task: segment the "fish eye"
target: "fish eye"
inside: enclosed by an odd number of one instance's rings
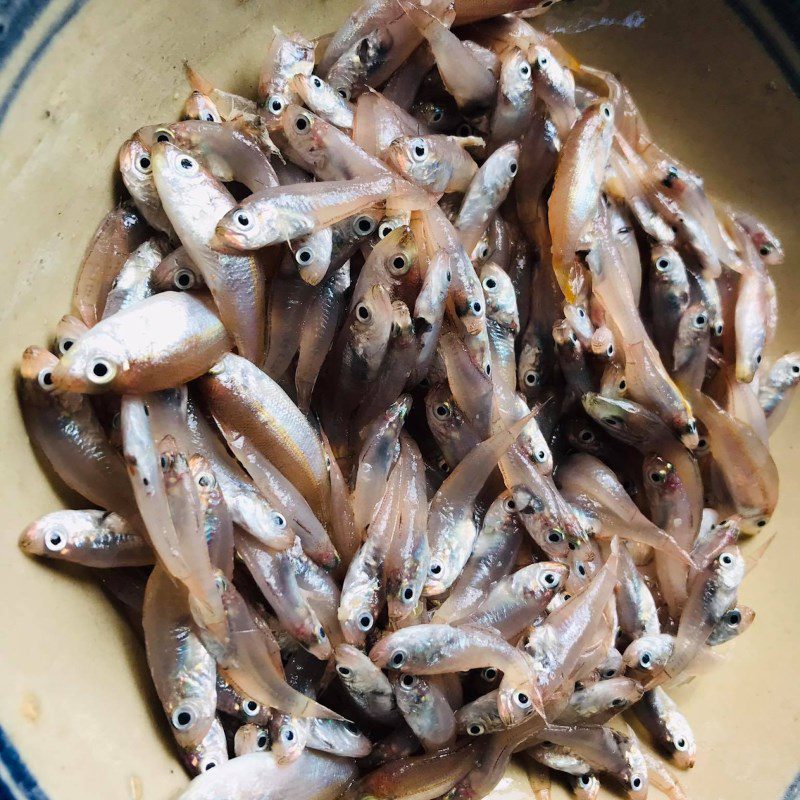
[[[616,674],[616,670],[612,669],[608,669],[604,671],[603,670],[602,676],[603,678],[608,679],[613,678]]]
[[[717,336],[721,336],[723,332],[724,328],[724,324],[721,322],[715,326],[715,333]]]
[[[618,384],[618,388],[621,392],[625,390],[627,385],[625,379],[621,379]]]
[[[443,403],[438,405],[434,409],[434,415],[439,419],[446,419],[450,417],[452,412],[448,404]]]
[[[577,571],[580,576],[581,574],[581,577],[585,577],[587,573],[585,566],[581,563],[580,562],[577,566]]]
[[[581,430],[578,436],[579,440],[585,443],[590,443],[595,440],[595,436],[594,432],[589,429],[585,429]]]
[[[590,786],[592,782],[591,775],[586,774],[578,776],[578,782],[582,785],[580,786],[586,787]]]
[[[621,424],[621,420],[619,418],[612,416],[608,416],[603,419],[604,423],[611,427],[615,427]]]
[[[420,162],[426,158],[428,151],[426,143],[420,139],[412,140],[411,147],[411,156],[415,161]]]
[[[74,345],[75,341],[74,339],[67,337],[61,339],[58,343],[58,348],[61,354],[65,354]]]
[[[265,750],[267,746],[268,742],[268,738],[265,732],[261,732],[258,736],[256,740],[256,747],[260,750]]]
[[[555,573],[551,571],[546,571],[542,576],[542,580],[547,588],[552,588],[558,585],[559,581],[558,577]]]
[[[648,669],[649,670],[652,664],[652,656],[647,650],[640,655],[639,662],[639,666],[644,669]]]
[[[400,275],[405,274],[410,269],[410,263],[407,257],[401,253],[397,253],[390,261],[390,271],[395,274]]]
[[[637,790],[641,788],[643,784],[642,778],[638,776],[634,776],[631,781],[631,785],[633,789]]]
[[[489,247],[487,243],[483,243],[480,250],[478,255],[481,260],[485,260],[489,255]]]
[[[735,609],[728,612],[726,620],[727,624],[735,627],[739,625],[741,621],[741,613]]]
[[[344,87],[341,87],[336,89],[337,94],[342,98],[347,101],[349,101],[351,96],[348,88]]]
[[[273,95],[268,98],[267,107],[273,114],[277,114],[281,113],[284,108],[284,101],[279,95]]]
[[[204,120],[208,122],[216,122],[216,120],[213,114],[209,112],[202,116]]]
[[[767,256],[771,253],[774,248],[770,243],[763,243],[759,249],[759,253],[763,256]]]
[[[372,613],[367,610],[365,610],[359,613],[357,621],[357,625],[360,630],[364,632],[371,630],[374,624],[374,619]]]
[[[194,287],[196,280],[194,273],[192,271],[185,269],[180,269],[174,274],[173,283],[175,287],[182,290],[186,290]]]
[[[649,477],[652,482],[657,484],[663,482],[664,478],[663,474],[659,471],[655,471],[650,473]]]
[[[518,164],[516,160],[512,160],[508,165],[508,170],[509,174],[513,177],[517,172],[518,168]]]
[[[116,366],[106,359],[101,357],[90,360],[86,374],[87,379],[92,383],[96,385],[102,385],[110,383],[116,375],[117,371]]]
[[[286,742],[292,742],[297,737],[294,730],[291,725],[286,725],[281,727],[280,734],[281,738]]]
[[[515,512],[517,508],[516,504],[513,498],[509,497],[503,501],[503,507],[506,512],[511,513]]]
[[[310,247],[301,247],[295,254],[295,259],[298,264],[305,265],[309,264],[313,258],[313,253]]]
[[[202,771],[206,772],[212,769],[216,768],[217,764],[214,760],[202,761],[200,767]]]
[[[343,665],[337,665],[336,670],[341,676],[346,677],[351,674],[351,669]]]
[[[696,316],[694,321],[695,325],[698,329],[702,328],[706,325],[707,321],[706,315],[701,313]]]
[[[286,528],[287,522],[285,516],[279,512],[274,511],[269,515],[273,523],[277,528],[282,529]]]
[[[378,234],[380,239],[383,239],[387,236],[392,232],[393,228],[389,223],[384,223],[379,227]]]
[[[260,711],[261,707],[259,703],[252,699],[248,699],[244,701],[242,708],[244,712],[247,716],[253,717],[257,715]]]
[[[407,688],[411,688],[416,684],[417,680],[413,675],[409,674],[405,674],[401,679],[401,683],[403,687]]]
[[[612,113],[611,106],[605,102],[601,107],[601,112],[603,116],[607,119],[612,119]]]
[[[493,682],[497,678],[498,672],[496,668],[492,667],[487,667],[482,671],[481,676],[485,682]]]
[[[432,561],[429,567],[429,574],[433,576],[438,576],[442,573],[443,569],[442,565],[436,561]]]
[[[250,215],[245,210],[240,210],[232,217],[237,228],[242,231],[249,231],[253,226],[253,221]]]
[[[758,355],[757,355],[755,360],[756,362],[756,364],[760,365],[762,361],[762,355],[760,354]]]
[[[520,74],[524,77],[528,77],[531,73],[531,69],[530,65],[527,61],[523,61],[519,66],[519,70]]]
[[[469,736],[479,736],[485,733],[485,727],[480,723],[474,723],[467,727],[467,732]]]
[[[450,472],[450,467],[446,460],[442,458],[437,465],[440,471],[446,474]]]
[[[723,553],[720,557],[720,565],[727,567],[731,566],[734,562],[733,557],[728,553]]]
[[[364,303],[360,303],[356,308],[356,317],[361,321],[365,322],[369,321],[372,317],[372,313],[368,307]]]
[[[199,474],[197,478],[197,482],[200,487],[207,488],[213,488],[216,484],[216,479],[214,475],[210,471],[206,471]]]
[[[414,590],[412,587],[408,587],[402,592],[402,597],[405,601],[410,602],[414,597]]]
[[[662,257],[657,260],[655,265],[656,269],[662,272],[666,271],[670,267],[670,262],[666,257]]]
[[[450,270],[448,269],[446,273],[446,279],[447,283],[450,283],[452,279],[452,275]],[[799,373],[800,372],[800,368],[797,368]]]
[[[699,437],[698,444],[695,453],[699,455],[705,455],[710,449],[709,444],[707,439],[703,437]]]
[[[548,541],[554,544],[558,543],[564,540],[564,535],[561,531],[553,530],[548,533],[547,538]]]
[[[301,134],[305,134],[309,132],[311,128],[311,119],[306,113],[300,113],[294,121],[294,127],[297,132]]]
[[[484,288],[490,291],[497,287],[497,282],[495,278],[488,277],[484,280],[483,284]]]
[[[196,175],[199,171],[199,164],[194,158],[184,155],[179,159],[178,164],[182,172],[188,175]]]
[[[441,109],[437,107],[434,110],[431,116],[431,120],[434,122],[440,122],[443,117],[443,113]]]
[[[513,699],[515,704],[521,709],[526,709],[531,707],[532,703],[530,697],[524,692],[519,691],[514,694]]]
[[[360,736],[361,732],[357,725],[352,722],[346,721],[343,726],[348,732],[356,736]]]
[[[322,83],[321,79],[317,76],[313,76],[311,80],[312,84],[317,88],[321,88],[322,87]]]
[[[485,372],[487,376],[491,376],[491,363],[487,363],[485,366]]]
[[[37,374],[37,382],[41,389],[48,393],[53,391],[54,385],[52,370],[50,367],[45,367]]]
[[[683,751],[687,750],[687,741],[682,737],[675,740],[674,745],[676,750]]]
[[[547,459],[547,454],[545,450],[541,449],[534,452],[534,459],[540,463],[544,463]]]
[[[524,373],[523,379],[526,386],[532,387],[537,385],[540,383],[540,379],[539,374],[533,370],[529,370]]]
[[[371,216],[363,215],[357,218],[354,223],[356,232],[363,236],[371,234],[375,229],[377,223],[375,221]]]
[[[756,523],[757,527],[761,528],[766,526],[768,524],[768,520],[761,518],[763,519],[759,519]]]
[[[618,698],[611,699],[610,705],[613,707],[620,707],[624,705],[626,701],[622,698]]]
[[[473,300],[470,304],[470,309],[475,315],[479,315],[482,311],[482,304],[477,300]]]
[[[606,352],[608,357],[612,357],[613,356],[615,351],[614,348],[613,344],[607,347]]]
[[[152,163],[150,157],[145,154],[141,154],[135,163],[138,171],[144,174],[149,174],[152,170]]]
[[[193,710],[187,705],[181,705],[174,710],[171,716],[172,725],[179,731],[186,731],[195,723],[195,715]]]
[[[395,650],[390,659],[390,666],[397,668],[401,668],[408,658],[407,653],[403,650],[399,649]]]
[[[67,537],[64,531],[59,528],[51,528],[44,537],[44,541],[46,548],[52,552],[58,552],[64,549],[67,543]]]
[[[549,62],[549,58],[544,55],[538,55],[536,61],[537,67],[545,67]]]
[[[470,125],[466,123],[462,123],[457,129],[456,134],[461,137],[469,137],[472,133],[472,129]]]

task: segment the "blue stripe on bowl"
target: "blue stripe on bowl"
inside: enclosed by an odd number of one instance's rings
[[[0,103],[0,125],[2,125],[10,107],[16,98],[23,84],[49,47],[53,40],[64,27],[69,23],[85,4],[89,0],[73,0],[62,13],[51,25],[14,79]],[[42,0],[45,6],[49,0]]]
[[[39,786],[35,779],[22,760],[18,752],[4,730],[0,726],[0,800],[47,800],[47,796]]]
[[[37,18],[45,7],[49,4],[50,0],[0,0],[0,68],[2,68],[8,58],[19,43],[26,32]]]

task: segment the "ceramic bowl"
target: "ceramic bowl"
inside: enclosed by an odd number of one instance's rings
[[[2,462],[0,497],[5,532],[0,545],[0,726],[0,797],[70,800],[167,800],[188,781],[177,760],[149,679],[141,646],[83,570],[58,568],[23,557],[16,545],[18,533],[31,519],[75,500],[44,475],[28,443],[16,402],[15,371],[25,345],[46,343],[69,303],[78,264],[95,226],[114,202],[116,153],[121,142],[139,125],[175,118],[187,93],[181,64],[186,58],[223,88],[251,93],[274,24],[314,35],[334,29],[350,10],[351,0],[137,0],[8,0],[0,4],[0,271]],[[797,225],[800,196],[800,119],[796,4],[771,0],[577,0],[563,3],[544,20],[583,61],[617,72],[630,88],[660,144],[702,173],[711,192],[766,219],[784,241],[788,262],[775,270],[782,320],[772,354],[799,347],[800,339],[800,230]],[[800,403],[793,407],[772,442],[782,481],[781,502],[768,530],[746,548],[751,556],[772,533],[778,536],[742,589],[741,600],[758,611],[756,622],[740,640],[725,646],[721,663],[712,672],[673,692],[696,734],[699,752],[695,769],[679,777],[694,800],[769,800],[782,797],[797,771],[800,709],[797,681],[800,658],[800,470],[797,461]],[[515,765],[492,797],[520,800],[532,797],[524,772]],[[568,796],[554,783],[554,798]]]

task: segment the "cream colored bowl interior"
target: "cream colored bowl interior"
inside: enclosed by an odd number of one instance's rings
[[[187,94],[181,64],[185,58],[220,86],[240,92],[252,91],[273,24],[315,35],[333,29],[351,8],[351,0],[168,0],[90,0],[56,38],[27,79],[0,130],[0,191],[2,302],[0,417],[3,421],[0,502],[4,517],[0,590],[0,721],[48,795],[59,800],[160,800],[173,797],[186,782],[153,695],[141,647],[84,573],[26,559],[16,549],[17,534],[28,521],[71,500],[46,480],[29,446],[16,403],[15,368],[24,346],[47,342],[59,317],[68,310],[76,270],[89,237],[113,201],[115,156],[121,141],[142,124],[174,118]],[[774,271],[780,297],[781,323],[774,354],[800,346],[800,238],[797,226],[800,192],[800,106],[772,59],[723,0],[615,0],[600,3],[575,1],[559,15],[602,23],[563,40],[583,60],[617,72],[630,87],[661,145],[703,173],[710,191],[767,219],[784,241],[788,262]],[[772,442],[782,478],[782,501],[767,532],[746,547],[751,554],[773,532],[778,536],[742,589],[741,600],[757,610],[756,622],[741,640],[724,647],[724,660],[714,671],[673,693],[694,729],[700,750],[696,768],[679,777],[693,800],[769,800],[780,798],[798,770],[800,719],[797,679],[800,656],[800,467],[797,463],[800,403],[793,408]],[[0,79],[4,91],[44,30],[69,3],[54,0],[7,65]],[[495,791],[495,798],[531,797],[524,774],[515,768]],[[555,799],[568,796],[554,787]]]

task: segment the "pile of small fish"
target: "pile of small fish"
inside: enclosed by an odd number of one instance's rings
[[[478,799],[495,787],[514,753],[524,754],[537,800],[549,797],[551,773],[567,781],[578,798],[595,798],[606,780],[643,799],[651,784],[675,800],[686,796],[673,776],[616,717],[624,712],[681,769],[696,760],[692,730],[665,690],[713,662],[713,649],[747,629],[755,614],[736,599],[747,566],[736,541],[765,527],[777,503],[778,477],[767,443],[800,379],[800,353],[762,362],[776,327],[776,292],[767,268],[784,260],[779,241],[758,219],[709,198],[698,175],[656,146],[629,93],[614,75],[581,64],[530,21],[553,3],[497,0],[367,0],[334,35],[315,42],[275,30],[253,100],[221,90],[186,65],[192,91],[180,122],[142,127],[120,149],[119,167],[129,198],[101,222],[81,266],[72,311],[56,328],[55,348],[28,347],[21,362],[21,402],[30,436],[60,478],[97,509],[54,511],[28,526],[19,543],[26,553],[97,568],[98,579],[143,639],[154,684],[191,781],[184,800]]]

